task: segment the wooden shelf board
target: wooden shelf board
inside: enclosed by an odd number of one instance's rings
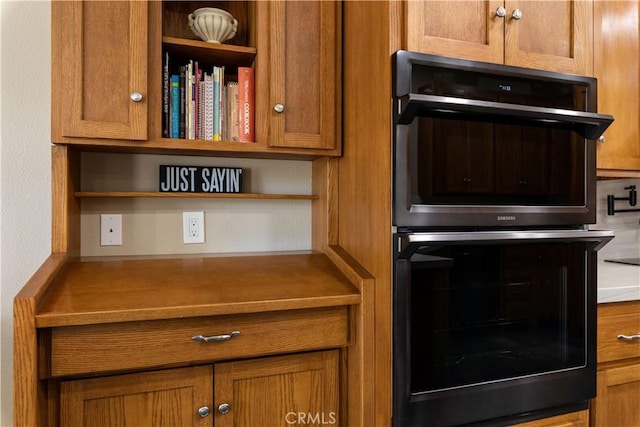
[[[58,274],[53,285],[39,307],[36,316],[37,327],[48,327],[129,321],[260,312],[324,307],[359,304],[361,299],[359,291],[323,253],[277,254],[266,255],[178,257],[141,259],[136,257],[82,261],[72,261]]]
[[[89,198],[203,198],[246,199],[273,199],[296,200],[318,200],[319,196],[315,195],[289,194],[274,194],[252,193],[189,193],[159,192],[123,191],[107,191],[101,192],[82,191],[74,193],[76,197]]]
[[[179,57],[189,57],[207,59],[211,62],[217,65],[251,66],[257,53],[257,49],[252,47],[241,46],[226,44],[218,44],[195,40],[170,37],[163,37],[162,40],[165,47],[169,53],[179,53]]]

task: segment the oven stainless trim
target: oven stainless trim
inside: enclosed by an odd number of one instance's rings
[[[514,230],[504,231],[493,231],[455,232],[418,232],[398,234],[398,259],[405,259],[411,256],[415,250],[411,248],[423,243],[487,242],[498,243],[510,241],[522,241],[581,240],[594,242],[594,250],[598,250],[614,238],[614,232],[610,230]]]
[[[614,120],[613,116],[585,111],[572,110],[542,107],[460,98],[445,96],[410,93],[398,98],[398,116],[395,123],[406,125],[411,123],[416,116],[422,116],[426,112],[454,117],[465,114],[486,118],[491,117],[537,123],[541,123],[551,126],[558,125],[567,126],[580,135],[588,139],[598,139]]]

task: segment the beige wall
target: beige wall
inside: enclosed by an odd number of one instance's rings
[[[0,389],[1,393],[0,412],[0,426],[12,425],[12,303],[13,297],[50,252],[50,119],[50,6],[49,2],[13,1],[1,0],[0,5],[0,236]]]
[[[86,256],[202,253],[247,252],[306,250],[311,249],[311,200],[255,200],[190,198],[186,199],[130,198],[119,199],[85,198],[82,202],[81,231],[81,255]],[[159,165],[213,166],[243,168],[243,193],[311,194],[311,163],[307,161],[295,161],[173,156],[84,153],[82,159],[82,191],[158,191]],[[182,211],[203,211],[205,215],[205,244],[182,244]],[[123,225],[122,246],[100,246],[100,214],[121,214]]]

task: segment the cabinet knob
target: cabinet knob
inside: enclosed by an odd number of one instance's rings
[[[522,18],[522,11],[519,9],[515,9],[512,14],[512,18],[516,20],[518,20]]]
[[[496,16],[502,18],[504,18],[506,15],[506,9],[502,6],[501,6],[496,9]]]
[[[143,95],[139,92],[132,92],[130,96],[131,100],[135,102],[139,102],[143,99]]]
[[[606,139],[604,135],[601,135],[597,140],[598,143],[600,144],[604,144],[606,141]]]
[[[208,416],[210,412],[210,411],[209,407],[205,406],[204,406],[198,409],[198,415],[202,418],[204,418]]]
[[[223,403],[218,406],[218,412],[223,415],[227,414],[230,410],[230,405],[227,403]]]
[[[282,113],[284,110],[284,105],[280,103],[278,103],[274,105],[274,111],[278,113]]]

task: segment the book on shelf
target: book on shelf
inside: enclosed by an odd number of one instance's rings
[[[227,107],[225,111],[226,115],[227,131],[227,139],[231,141],[238,141],[239,124],[238,117],[238,82],[231,81],[226,84],[227,95],[226,102]]]
[[[169,125],[171,138],[179,138],[180,97],[179,79],[179,75],[172,75],[170,83],[171,92],[170,105],[171,115],[171,119]]]
[[[186,138],[186,87],[185,89],[186,81],[186,66],[179,66],[179,79],[180,97],[179,134],[179,138],[184,139]]]
[[[213,141],[221,141],[220,132],[219,120],[220,112],[219,106],[220,94],[220,71],[219,67],[215,66],[213,68],[213,134]]]
[[[163,104],[162,129],[164,137],[192,140],[223,141],[255,142],[255,130],[254,69],[250,67],[238,67],[238,78],[228,82],[224,66],[203,66],[198,61],[190,59],[180,63],[173,63],[167,52],[165,52],[163,66]]]
[[[168,52],[165,52],[163,67],[163,109],[162,122],[163,138],[170,138],[170,111],[169,107],[170,101],[170,86],[169,63],[169,56]]]
[[[250,67],[238,67],[238,103],[239,107],[238,111],[239,121],[238,140],[241,142],[255,142],[255,108],[254,95],[255,91],[254,86],[254,69]]]

